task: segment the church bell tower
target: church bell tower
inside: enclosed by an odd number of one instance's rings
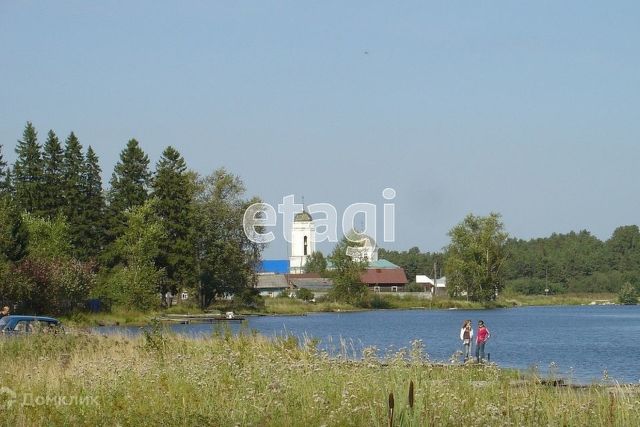
[[[295,215],[291,233],[290,271],[290,273],[295,274],[304,273],[304,268],[309,257],[315,250],[315,227],[312,216],[307,211],[303,209],[303,211]]]

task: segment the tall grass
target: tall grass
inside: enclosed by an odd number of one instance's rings
[[[571,389],[547,387],[534,379],[519,381],[513,371],[502,371],[493,366],[438,366],[430,364],[420,342],[387,356],[382,360],[373,357],[374,351],[365,351],[362,360],[355,362],[343,357],[331,358],[317,349],[314,339],[300,344],[291,336],[272,340],[247,332],[235,337],[224,331],[206,339],[192,339],[165,333],[158,329],[136,338],[121,336],[104,337],[82,334],[32,337],[0,340],[1,385],[14,391],[18,397],[11,406],[1,411],[0,424],[15,426],[48,425],[207,425],[224,426],[247,425],[274,426],[378,426],[389,425],[389,394],[394,396],[394,425],[422,426],[427,425],[526,425],[634,425],[640,417],[638,388],[629,386]],[[410,409],[408,389],[412,381],[414,385],[414,406]],[[49,403],[24,406],[25,396],[32,402]]]

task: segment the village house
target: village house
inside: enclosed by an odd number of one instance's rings
[[[373,292],[403,292],[408,282],[404,269],[384,259],[379,259],[369,263],[369,267],[367,267],[360,277],[361,281]]]

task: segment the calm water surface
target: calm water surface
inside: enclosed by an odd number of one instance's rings
[[[363,347],[376,346],[380,356],[403,347],[410,348],[412,340],[421,339],[431,360],[448,361],[453,353],[460,349],[459,330],[464,319],[473,319],[474,333],[481,318],[491,331],[491,339],[486,348],[492,361],[504,367],[512,367],[524,370],[537,369],[544,374],[555,373],[575,382],[588,383],[609,378],[624,383],[640,383],[640,306],[556,306],[485,310],[386,310],[351,313],[325,313],[294,316],[249,317],[248,327],[266,336],[294,335],[300,338],[311,337],[319,339],[321,348],[334,352],[341,351],[341,342],[347,342],[349,356],[358,357]],[[210,324],[192,324],[188,325],[170,325],[178,333],[195,336],[211,334],[218,326]],[[140,328],[96,328],[100,332],[126,331],[136,333]],[[230,322],[230,326],[235,333],[241,328],[237,322]]]

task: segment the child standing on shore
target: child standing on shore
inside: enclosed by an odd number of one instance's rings
[[[462,326],[460,333],[460,338],[463,343],[463,353],[464,363],[470,358],[471,341],[473,337],[473,333],[472,324],[471,320],[465,320]]]

